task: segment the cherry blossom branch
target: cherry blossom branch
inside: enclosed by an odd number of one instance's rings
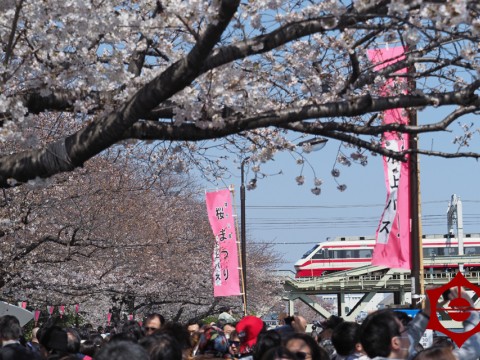
[[[10,58],[12,56],[13,52],[13,47],[15,35],[17,28],[18,23],[21,10],[22,9],[24,0],[20,0],[17,4],[15,10],[14,18],[12,22],[12,28],[8,39],[8,43],[5,52],[4,64],[5,66],[9,64]]]
[[[142,118],[159,104],[187,86],[201,73],[204,61],[220,38],[234,14],[239,4],[239,0],[222,0],[219,7],[217,22],[208,26],[188,55],[171,65],[159,76],[143,87],[128,101],[116,110],[105,117],[99,119],[73,135],[49,145],[45,148],[40,150],[21,153],[8,157],[0,158],[0,187],[11,186],[13,180],[23,182],[36,176],[47,177],[60,172],[71,171],[82,164],[87,160],[119,141],[126,130],[139,119]]]
[[[342,123],[333,121],[325,122],[310,123],[310,129],[302,128],[304,132],[310,133],[314,130],[320,134],[324,131],[341,131],[367,135],[378,135],[388,131],[396,131],[415,134],[424,132],[443,131],[456,119],[461,115],[475,111],[480,105],[480,100],[469,88],[464,91],[452,92],[441,94],[432,94],[423,96],[415,95],[403,95],[381,98],[373,98],[369,95],[362,96],[346,101],[306,106],[257,114],[250,117],[243,117],[238,113],[229,118],[225,119],[225,126],[218,128],[212,127],[202,129],[191,123],[185,123],[178,126],[162,122],[144,121],[133,125],[124,135],[124,139],[133,138],[145,140],[187,140],[194,141],[218,138],[244,131],[271,126],[284,126],[289,123],[322,118],[343,117],[351,117],[398,108],[419,108],[431,105],[437,106],[446,105],[463,105],[469,101],[470,105],[462,108],[454,117],[447,117],[442,121],[432,124],[414,126],[395,123],[375,126],[369,125],[356,125],[352,123]]]

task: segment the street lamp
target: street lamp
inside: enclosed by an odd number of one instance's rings
[[[242,277],[244,297],[244,311],[245,317],[247,314],[247,270],[246,247],[246,217],[245,204],[246,200],[245,191],[245,172],[244,170],[245,164],[249,162],[250,158],[251,157],[247,157],[242,160],[240,170],[241,168],[240,204],[241,202],[241,251],[242,273]],[[296,145],[300,147],[306,148],[310,151],[314,151],[321,150],[327,143],[328,139],[320,137],[317,137],[300,142]]]
[[[309,149],[309,151],[317,151],[323,149],[326,144],[328,141],[328,139],[321,137],[316,137],[314,138],[305,140],[297,144],[298,147]]]
[[[247,314],[247,283],[246,268],[247,270],[246,261],[246,221],[245,202],[246,196],[245,198],[244,168],[245,164],[250,160],[250,157],[247,157],[242,160],[241,165],[241,182],[240,191],[241,213],[241,250],[242,272],[242,276],[244,296],[244,311],[245,317]]]

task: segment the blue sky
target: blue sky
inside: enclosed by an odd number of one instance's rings
[[[343,192],[337,190],[337,185],[330,174],[337,154],[339,143],[330,139],[324,149],[311,153],[308,157],[317,174],[324,182],[321,195],[315,196],[310,191],[313,181],[313,174],[307,168],[304,172],[306,183],[302,186],[297,185],[295,178],[300,172],[300,166],[296,165],[289,154],[277,154],[274,161],[262,167],[263,172],[274,174],[281,170],[283,174],[268,177],[259,181],[256,190],[246,191],[247,241],[263,242],[276,242],[275,249],[284,256],[286,263],[282,265],[281,269],[293,270],[293,263],[317,242],[324,241],[327,237],[365,235],[374,235],[384,206],[386,195],[381,157],[369,157],[369,164],[365,167],[355,164],[350,167],[336,166],[342,172],[339,181],[347,185],[347,190]],[[463,202],[464,224],[464,233],[480,233],[480,197],[477,189],[480,177],[480,165],[475,159],[445,159],[420,155],[420,176],[422,228],[424,234],[447,233],[447,222],[446,211],[452,194],[457,194]],[[448,133],[422,134],[420,140],[420,147],[441,151],[457,149],[452,143],[452,134]],[[430,109],[418,115],[419,124],[436,120],[445,112],[444,110]],[[235,200],[240,218],[240,169],[233,168],[232,172],[237,173],[238,177],[229,179],[227,183],[233,183],[236,189]],[[477,140],[476,145],[466,149],[467,151],[480,150]],[[246,172],[246,183],[253,176],[253,172]]]

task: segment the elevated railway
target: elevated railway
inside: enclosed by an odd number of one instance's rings
[[[411,290],[412,281],[410,271],[399,269],[391,269],[384,267],[367,265],[344,271],[340,271],[319,277],[311,277],[295,278],[293,273],[280,273],[279,276],[283,284],[285,292],[284,299],[289,302],[289,311],[292,315],[294,311],[293,304],[295,300],[303,301],[323,317],[328,318],[332,314],[312,299],[311,295],[332,294],[337,295],[338,315],[343,317],[347,320],[352,321],[362,312],[377,293],[392,293],[395,307],[407,307],[406,296]],[[423,275],[425,287],[438,287],[447,283],[456,275],[456,271],[440,272],[427,272]],[[443,263],[460,264],[474,261],[480,263],[480,256],[464,255],[440,257],[435,259]],[[362,294],[361,298],[353,308],[346,311],[345,294]],[[464,271],[464,275],[471,283],[476,285],[480,284],[480,270]],[[459,327],[458,323],[447,320],[443,320],[445,327],[452,328]],[[474,302],[478,297],[474,295]]]

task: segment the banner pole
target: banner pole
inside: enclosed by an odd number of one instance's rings
[[[246,163],[250,160],[250,157],[247,157],[242,160],[241,165],[241,185],[240,189],[241,211],[241,238],[242,258],[242,262],[244,290],[244,308],[245,314],[246,316],[248,311],[247,282],[247,265],[246,242],[246,205],[245,184],[244,167]]]
[[[245,279],[244,274],[243,251],[242,242],[239,242],[237,236],[237,248],[239,256],[238,256],[240,276],[241,281],[242,295],[243,308],[244,316],[248,315],[247,314],[247,308],[246,289],[246,285],[244,281]],[[229,189],[232,195],[232,198],[235,199],[235,194],[234,185],[230,185]],[[239,233],[238,228],[238,216],[236,216],[236,220],[237,220],[235,223],[237,235]],[[234,202],[234,208],[236,208],[235,200],[233,200]],[[242,236],[241,234],[242,238],[243,240],[243,234]]]

